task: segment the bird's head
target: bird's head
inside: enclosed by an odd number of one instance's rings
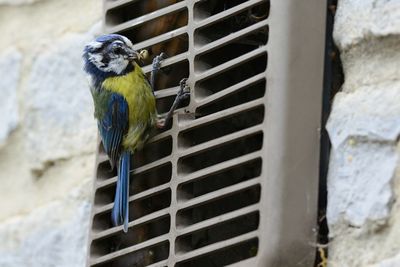
[[[107,35],[103,35],[97,38],[85,46],[83,56],[85,67],[85,71],[92,76],[115,76],[125,74],[133,65],[130,63],[134,60],[139,56],[138,52],[133,49],[133,46],[130,40],[124,36],[117,34],[109,34]]]

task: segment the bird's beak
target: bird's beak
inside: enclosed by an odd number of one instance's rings
[[[134,61],[134,60],[139,58],[139,53],[136,51],[130,48],[128,48],[126,49],[127,59],[130,61]]]

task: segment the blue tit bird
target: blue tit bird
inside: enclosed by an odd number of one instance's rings
[[[155,75],[160,67],[160,63],[164,55],[157,56],[154,60],[150,83],[140,66],[136,62],[141,55],[134,49],[130,40],[122,35],[114,34],[100,36],[85,46],[83,54],[85,72],[89,75],[91,92],[94,104],[94,115],[97,120],[98,128],[104,149],[108,156],[112,168],[116,167],[118,176],[117,181],[114,203],[111,214],[111,221],[114,226],[123,225],[124,232],[128,231],[129,213],[129,175],[131,167],[131,155],[145,143],[149,136],[150,131],[155,127],[161,128],[165,127],[180,101],[186,98],[189,94],[185,79],[181,81],[181,87],[169,112],[163,117],[157,114],[156,101],[154,94],[154,85]]]

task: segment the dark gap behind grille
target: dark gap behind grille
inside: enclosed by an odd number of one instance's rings
[[[172,150],[172,138],[169,136],[164,139],[149,143],[144,146],[143,149],[136,151],[131,158],[131,170],[152,162],[158,160],[167,156],[171,154]]]
[[[243,104],[248,102],[262,97],[265,95],[266,87],[266,79],[261,80],[246,86],[231,94],[227,95],[208,104],[201,106],[196,109],[195,116],[196,118],[200,118],[238,105]]]
[[[225,266],[256,256],[258,251],[258,239],[254,238],[234,245],[217,250],[202,256],[193,258],[183,262],[177,263],[174,267],[214,267]]]
[[[105,255],[137,244],[158,236],[168,233],[170,228],[170,217],[168,214],[167,216],[161,217],[147,223],[135,226],[129,229],[128,233],[121,232],[96,240],[92,241],[91,248],[91,256],[94,257],[104,256]]]
[[[197,223],[220,215],[254,204],[258,202],[260,198],[260,185],[256,185],[249,188],[239,191],[234,192],[230,194],[217,199],[214,199],[206,203],[202,203],[196,206],[187,208],[182,210],[179,210],[177,214],[177,227],[183,227]]]
[[[139,218],[152,213],[159,210],[169,207],[171,202],[171,191],[170,189],[159,192],[159,191],[152,195],[142,199],[139,199],[129,203],[129,222]],[[111,210],[95,215],[93,219],[93,227],[94,231],[100,231],[105,230],[112,227],[111,220]]]
[[[144,23],[139,24],[131,28],[117,32],[120,34],[125,36],[131,40],[135,44],[149,39],[185,26],[188,22],[188,12],[186,8],[176,12],[170,13],[166,15],[159,17]]]
[[[176,95],[172,95],[174,96],[171,96],[163,98],[158,98],[157,101],[157,110],[159,114],[165,113],[168,112],[172,105],[176,97]],[[190,102],[190,95],[189,97],[181,101],[177,108],[177,109],[188,106]]]
[[[154,1],[141,0],[139,1],[132,1],[126,4],[108,10],[105,16],[105,20],[107,25],[112,26],[131,20],[144,15],[173,4],[184,0],[165,0],[157,1],[158,6],[154,4]]]
[[[153,246],[147,247],[143,249],[132,252],[122,256],[118,257],[106,262],[98,264],[91,266],[100,267],[137,267],[146,266],[158,262],[167,258],[169,254],[169,241],[164,241],[166,242],[159,243]]]
[[[107,160],[104,161],[100,163],[99,164],[97,168],[97,177],[99,181],[108,179],[116,176],[117,175],[117,171],[116,168],[112,169],[109,161],[107,157]]]
[[[202,151],[197,154],[190,155],[183,158],[179,159],[178,164],[178,174],[185,174],[199,170],[222,162],[239,157],[246,154],[259,150],[262,146],[263,134],[261,133],[255,133],[257,134],[252,134],[221,145],[216,147],[213,147],[205,151]]]
[[[230,34],[255,24],[260,21],[265,20],[268,14],[268,2],[264,0],[264,2],[253,7],[242,11],[232,16],[223,18],[215,23],[205,26],[202,28],[195,30],[195,35],[194,37],[195,45],[198,46],[204,45],[217,40],[226,36]],[[257,40],[257,39],[253,41],[256,43],[261,41]],[[255,13],[258,16],[254,16]]]
[[[96,176],[99,181],[102,181],[113,177],[117,175],[116,169],[112,170],[110,163],[107,157],[107,160],[98,163],[97,169]],[[98,145],[98,156],[107,156],[103,144],[99,136],[98,135],[98,140],[100,140],[100,141]]]
[[[176,241],[176,253],[187,252],[196,249],[218,242],[225,240],[253,231],[257,229],[259,224],[259,215],[258,211],[253,213],[238,217],[222,223],[191,233],[178,237]]]
[[[136,194],[155,187],[169,182],[171,178],[172,170],[172,165],[169,161],[167,164],[161,165],[144,172],[136,174],[131,173],[130,182],[130,195]],[[98,206],[109,204],[115,200],[113,198],[115,193],[116,187],[116,184],[115,184],[97,189],[95,196],[95,205]]]
[[[98,154],[100,155],[105,154],[104,146],[103,145],[101,141],[98,143]]]
[[[181,202],[218,190],[226,187],[258,177],[261,173],[261,165],[262,161],[261,158],[259,158],[225,169],[221,170],[217,172],[198,179],[187,182],[179,185],[177,193],[178,201]]]
[[[186,59],[185,61],[178,62],[171,65],[166,66],[162,67],[161,68],[157,75],[156,86],[156,91],[168,88],[177,87],[179,86],[180,81],[184,78],[190,77],[189,76],[189,63]],[[171,106],[165,107],[162,105],[159,107],[165,109],[170,107]]]
[[[161,52],[166,54],[169,58],[183,53],[188,51],[188,36],[185,32],[185,34],[180,35],[155,44],[147,47],[141,47],[140,50],[145,49],[149,52],[149,58],[145,59],[143,63],[145,64],[143,65],[150,65],[152,62],[155,56],[159,55]]]
[[[131,157],[131,170],[160,159],[165,157],[171,154],[172,150],[172,138],[169,136],[166,138],[145,144],[143,148],[136,151]],[[97,170],[97,176],[99,180],[105,180],[117,176],[117,168],[112,169],[108,159],[104,161],[100,163]]]
[[[178,147],[184,148],[197,145],[223,136],[232,133],[257,125],[263,122],[264,118],[264,106],[259,106],[249,110],[243,111],[223,118],[216,121],[212,121],[207,124],[181,132],[178,137]]]
[[[209,51],[195,57],[194,66],[195,64],[195,71],[200,72],[212,68],[243,55],[256,49],[263,45],[266,45],[268,38],[268,26],[262,28],[242,36],[235,40],[231,41],[231,42],[211,51]]]
[[[244,62],[213,76],[200,81],[195,84],[195,90],[196,98],[200,99],[213,94],[236,84],[247,79],[252,77],[265,71],[267,66],[267,54],[263,54],[245,62]]]
[[[200,20],[211,16],[229,9],[233,7],[248,1],[249,0],[204,0],[195,4],[194,11],[194,17],[196,20]]]

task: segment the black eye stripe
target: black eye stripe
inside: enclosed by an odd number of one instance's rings
[[[110,57],[106,54],[104,54],[102,60],[100,61],[106,65],[108,65],[108,64],[110,61]]]
[[[123,52],[123,51],[122,47],[116,46],[118,47],[113,47],[113,52],[115,53],[119,53]]]
[[[104,49],[104,45],[102,45],[102,46],[94,48],[95,47],[88,47],[87,50],[89,53],[94,54],[98,53],[102,50]]]

